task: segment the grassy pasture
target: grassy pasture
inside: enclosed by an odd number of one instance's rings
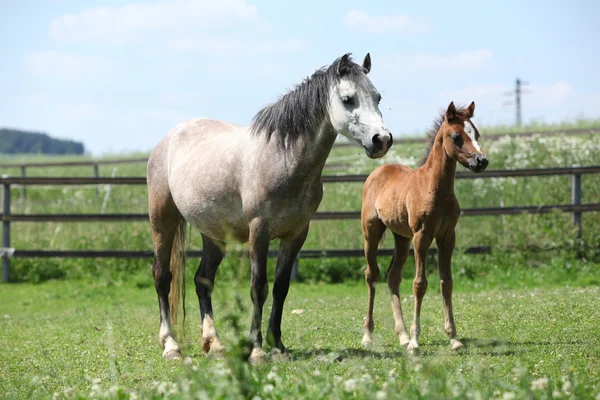
[[[162,361],[157,343],[158,313],[149,260],[12,259],[13,277],[21,283],[0,286],[0,344],[4,350],[0,358],[0,398],[379,398],[600,398],[599,357],[600,213],[583,214],[583,238],[576,240],[570,214],[558,213],[496,217],[463,217],[459,222],[453,267],[455,280],[455,311],[459,336],[466,339],[466,351],[452,354],[443,331],[443,316],[434,257],[428,267],[429,289],[422,314],[421,356],[412,358],[403,351],[395,338],[386,285],[380,284],[375,309],[375,347],[371,353],[359,349],[366,304],[363,258],[300,260],[300,283],[292,284],[282,324],[284,339],[296,361],[250,368],[240,360],[250,316],[247,259],[229,255],[219,269],[214,297],[217,327],[231,354],[223,362],[206,359],[199,346],[199,312],[190,278],[188,282],[188,320],[182,342],[184,355],[191,357],[182,363]],[[124,223],[13,223],[11,244],[18,249],[152,249],[149,224],[144,222]],[[13,213],[140,213],[148,211],[145,186],[118,186],[82,187],[29,187],[25,201],[17,187],[12,191]],[[481,144],[490,159],[490,170],[599,164],[599,135],[512,137],[486,143],[483,128]],[[455,189],[462,207],[564,204],[570,202],[570,177],[537,177],[458,180]],[[396,145],[384,159],[373,161],[353,147],[334,148],[327,164],[344,166],[327,170],[326,174],[370,173],[378,164],[398,162],[414,166],[423,152],[423,144]],[[304,248],[362,248],[359,220],[313,222]],[[359,211],[362,183],[326,184],[320,211]],[[28,169],[28,176],[92,176],[92,167]],[[411,283],[415,267],[410,257],[405,268],[402,292],[406,323],[412,319]],[[144,176],[145,164],[100,166],[100,176]],[[597,202],[600,197],[600,174],[582,176],[583,203]],[[483,256],[461,255],[460,247],[491,244],[494,253]],[[200,235],[192,231],[190,248],[201,249]],[[199,260],[188,260],[189,279]],[[49,161],[29,157],[1,161]],[[1,171],[19,177],[19,168]],[[232,244],[229,250],[243,250],[245,245]],[[380,257],[383,272],[390,258]],[[265,306],[265,319],[270,311],[270,299]],[[383,246],[392,247],[389,234]]]
[[[422,313],[421,355],[411,357],[400,347],[393,331],[393,322],[386,288],[382,284],[376,300],[375,348],[370,352],[361,350],[362,323],[366,305],[365,284],[292,284],[283,321],[283,335],[295,361],[250,368],[236,356],[238,342],[248,328],[251,305],[246,284],[221,282],[214,294],[217,328],[231,353],[225,361],[214,361],[204,357],[199,345],[199,315],[195,295],[188,296],[188,318],[182,343],[184,355],[191,358],[182,362],[163,362],[156,340],[158,317],[154,289],[124,281],[54,281],[38,285],[18,284],[2,287],[0,313],[3,320],[0,341],[3,349],[0,397],[11,398],[149,398],[316,398],[593,398],[600,394],[600,353],[598,287],[579,287],[546,285],[536,288],[480,291],[469,281],[456,281],[455,308],[458,331],[466,344],[466,350],[459,354],[451,354],[443,328],[441,296],[433,278]],[[413,303],[409,281],[402,285],[403,306],[407,322],[411,320]],[[239,316],[242,329],[237,332],[231,325]]]

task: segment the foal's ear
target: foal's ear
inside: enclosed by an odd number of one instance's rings
[[[449,105],[446,112],[446,118],[448,121],[452,119],[455,119],[457,115],[456,114],[456,108],[453,102],[453,100]]]
[[[468,107],[467,109],[468,117],[471,118],[473,117],[475,108],[475,105],[474,100]]]
[[[350,57],[350,53],[346,53],[346,54],[342,56],[338,64],[338,66],[337,70],[339,75],[342,76],[346,74],[350,71],[350,62],[351,64]]]
[[[370,72],[371,68],[371,60],[370,53],[367,53],[367,54],[364,59],[363,63],[363,67],[366,72],[364,73],[368,74]]]

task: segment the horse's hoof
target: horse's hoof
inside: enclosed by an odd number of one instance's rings
[[[361,343],[363,349],[367,350],[371,350],[373,347],[373,341],[369,339],[363,339]]]
[[[251,353],[249,357],[249,361],[251,365],[256,366],[254,365],[259,365],[266,364],[267,362],[266,358],[266,354],[262,349],[258,348],[254,348]]]
[[[163,353],[163,357],[166,361],[167,360],[181,359],[182,357],[181,353],[177,350],[171,350],[167,352],[165,352]]]
[[[402,347],[407,348],[409,344],[410,340],[408,336],[406,335],[402,335],[400,336],[399,337],[399,342]]]
[[[276,362],[286,362],[293,361],[289,352],[285,351],[282,352],[280,349],[275,348],[270,352],[270,357],[271,361]]]
[[[413,355],[418,355],[420,351],[420,350],[419,346],[417,342],[411,340],[406,348],[408,352],[409,353]]]
[[[219,360],[223,359],[225,351],[224,347],[217,347],[213,346],[207,354],[208,357],[212,359]]]
[[[458,340],[456,339],[452,339],[451,342],[451,350],[454,351],[460,351],[460,350],[464,349],[464,345]]]

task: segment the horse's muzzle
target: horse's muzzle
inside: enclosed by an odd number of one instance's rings
[[[477,173],[481,173],[482,172],[486,169],[489,163],[488,158],[483,154],[476,154],[471,157],[471,158],[469,162],[469,168],[473,171]]]
[[[372,139],[372,143],[370,147],[365,146],[366,154],[371,158],[379,158],[384,156],[388,151],[391,147],[393,143],[393,138],[390,132],[382,135],[378,134],[374,135]]]

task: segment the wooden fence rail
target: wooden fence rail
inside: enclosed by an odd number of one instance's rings
[[[1,177],[0,183],[3,187],[3,212],[0,216],[2,223],[2,246],[0,250],[2,261],[2,280],[7,283],[10,279],[10,257],[111,257],[136,258],[151,257],[153,253],[148,251],[112,250],[84,251],[62,250],[20,250],[10,248],[10,222],[107,222],[148,221],[148,214],[11,214],[11,186],[45,185],[49,186],[64,185],[97,185],[101,184],[118,185],[143,185],[147,180],[143,177],[128,177],[118,178],[96,177],[83,178]],[[490,170],[481,175],[463,171],[456,174],[458,179],[566,175],[572,175],[571,186],[572,199],[571,204],[563,204],[534,206],[466,208],[461,211],[463,216],[486,216],[513,215],[523,213],[546,213],[556,210],[573,213],[573,221],[578,229],[578,236],[581,236],[581,216],[583,212],[600,211],[600,203],[581,204],[581,175],[600,173],[600,166],[574,167],[509,170]],[[300,257],[305,258],[330,257],[351,257],[362,256],[362,249],[311,249],[301,251]],[[325,211],[315,213],[314,220],[360,219],[360,211]],[[323,183],[363,182],[367,175],[349,175],[335,176],[327,175],[322,177]],[[490,246],[477,246],[463,249],[468,254],[479,254],[489,252]],[[391,255],[392,249],[380,249],[380,255]],[[201,256],[201,251],[189,251],[190,256]],[[269,256],[275,256],[274,250]]]

